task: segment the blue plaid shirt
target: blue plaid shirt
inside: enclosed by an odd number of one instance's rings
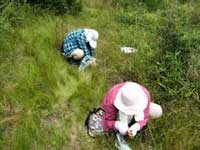
[[[86,44],[87,44],[86,37],[84,29],[78,29],[73,31],[68,34],[64,41],[64,53],[68,56],[70,56],[73,51],[77,48],[78,48],[84,51],[84,56],[91,57],[91,58],[94,57],[94,49],[89,49]]]

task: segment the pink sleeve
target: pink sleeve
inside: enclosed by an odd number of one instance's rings
[[[149,119],[149,109],[148,105],[150,104],[148,104],[144,111],[144,119],[142,120],[137,122],[140,126],[140,130],[146,125]]]
[[[103,117],[103,127],[105,131],[114,130],[115,130],[115,124],[117,113],[116,107],[115,109],[113,106],[111,106],[107,105],[103,107],[104,111],[105,111]]]
[[[115,130],[115,124],[117,117],[118,110],[115,108],[114,103],[115,98],[119,90],[125,83],[121,83],[119,84],[118,84],[112,87],[107,94],[104,99],[102,106],[105,112],[104,112],[102,120],[102,124],[104,129],[104,131]]]

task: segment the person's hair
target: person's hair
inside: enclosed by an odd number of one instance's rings
[[[92,48],[89,43],[88,41],[86,44],[86,45],[89,50],[93,49]]]
[[[61,54],[63,51],[64,53],[64,41],[63,41],[60,47]]]

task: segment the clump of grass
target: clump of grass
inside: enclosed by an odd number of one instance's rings
[[[100,106],[104,96],[108,90],[113,84],[129,80],[141,83],[148,88],[151,93],[152,100],[162,105],[164,111],[164,115],[161,119],[149,122],[147,129],[133,139],[128,141],[131,146],[135,149],[198,149],[200,140],[199,133],[199,92],[200,84],[199,80],[200,68],[198,33],[200,32],[197,26],[198,18],[195,18],[196,12],[187,9],[197,7],[188,2],[181,4],[174,1],[173,6],[165,7],[158,6],[152,11],[143,4],[137,3],[131,7],[140,6],[128,12],[126,8],[118,6],[116,9],[109,1],[103,10],[102,6],[106,5],[102,2],[96,3],[91,3],[89,8],[85,7],[83,11],[80,15],[75,17],[69,15],[57,17],[51,14],[45,14],[37,16],[26,13],[31,19],[31,23],[25,21],[22,26],[17,25],[5,20],[1,16],[0,31],[5,38],[0,38],[1,59],[0,112],[0,149],[85,149],[89,150],[96,149],[114,149],[114,145],[115,139],[114,135],[107,135],[92,140],[86,133],[84,127],[84,122],[89,109]],[[98,65],[96,68],[89,68],[84,72],[78,72],[77,68],[68,65],[64,59],[60,55],[58,49],[66,33],[74,29],[83,27],[94,28],[98,30],[100,34],[96,54]],[[137,53],[127,55],[120,52],[120,46],[132,46],[138,49]]]

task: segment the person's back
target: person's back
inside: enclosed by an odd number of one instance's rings
[[[75,41],[76,40],[77,42],[77,37],[83,36],[84,35],[83,32],[84,34],[84,29],[76,29],[78,30],[74,30],[71,32],[66,36],[66,40],[71,41]]]
[[[70,55],[73,51],[74,49],[79,48],[80,48],[79,38],[81,38],[84,44],[85,42],[86,44],[86,38],[84,33],[84,29],[76,29],[78,30],[74,30],[67,35],[64,41],[65,45],[64,43],[64,52],[68,55]]]
[[[98,33],[96,30],[90,29],[76,29],[78,30],[74,30],[68,34],[64,40],[63,47],[63,55],[64,53],[65,57],[70,58],[74,63],[78,62],[77,65],[79,65],[79,69],[81,70],[85,68],[86,66],[96,64],[96,62],[94,56],[94,47],[95,49],[97,45]]]

